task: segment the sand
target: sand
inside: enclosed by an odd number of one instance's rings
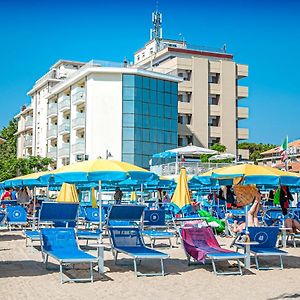
[[[60,284],[57,264],[50,259],[52,270],[45,270],[41,255],[37,248],[25,247],[25,241],[21,231],[12,231],[0,230],[0,299],[100,299],[225,299],[250,299],[254,300],[265,299],[300,299],[300,248],[287,248],[289,255],[284,258],[284,270],[257,271],[254,267],[243,275],[217,276],[213,274],[211,266],[198,265],[194,266],[188,266],[184,253],[179,244],[171,250],[166,247],[157,247],[157,249],[168,253],[171,257],[165,263],[165,268],[168,275],[164,277],[135,277],[131,263],[126,266],[115,266],[112,255],[108,248],[105,252],[105,263],[106,273],[104,277],[100,277],[96,271],[94,272],[95,278],[95,283],[70,283]],[[141,271],[159,270],[159,262],[144,262],[141,267]],[[84,276],[88,274],[84,265],[80,265],[81,270],[76,270],[67,271]],[[218,238],[222,246],[228,247],[231,239],[227,238]],[[228,268],[228,263],[221,264],[221,268]],[[96,255],[96,251],[89,248],[90,253]],[[273,265],[279,261],[272,260]],[[104,238],[104,242],[108,244],[108,240]]]

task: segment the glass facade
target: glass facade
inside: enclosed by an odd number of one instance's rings
[[[177,147],[177,129],[178,107],[178,83],[165,80],[157,79],[144,76],[123,74],[123,87],[122,96],[123,100],[122,117],[123,126],[122,139],[122,161],[128,162],[145,168],[149,168],[149,161],[153,154]]]

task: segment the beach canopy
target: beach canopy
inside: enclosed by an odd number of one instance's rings
[[[236,156],[230,153],[222,153],[220,154],[214,155],[212,156],[208,159],[209,161],[216,160],[233,159],[237,158],[236,157]]]
[[[77,190],[74,184],[63,183],[57,197],[57,202],[79,203],[79,200]]]
[[[187,177],[186,170],[185,168],[181,168],[178,182],[172,198],[171,205],[173,208],[175,213],[189,211],[191,207],[191,198],[188,185],[188,181]]]
[[[178,155],[193,155],[210,154],[216,154],[217,152],[217,151],[205,148],[192,145],[187,145],[189,146],[181,147],[177,148],[166,151],[167,152],[175,153]]]
[[[221,181],[235,180],[234,184],[238,181],[243,181],[243,184],[259,184],[272,185],[274,186],[279,184],[283,185],[294,186],[300,186],[300,175],[295,173],[282,171],[272,167],[256,165],[248,164],[239,164],[241,165],[236,165],[217,169],[212,171],[211,178],[218,180],[221,185]]]
[[[66,182],[70,183],[91,182],[103,181],[106,182],[122,181],[128,178],[135,180],[146,180],[153,179],[157,177],[155,174],[137,166],[124,162],[113,160],[96,159],[96,160],[85,161],[64,166],[46,175],[40,177],[40,181],[43,182],[57,183]]]
[[[17,177],[4,181],[4,187],[9,187],[28,186],[46,186],[47,184],[41,182],[39,179],[41,176],[50,174],[50,171],[43,171],[41,172],[33,173]]]

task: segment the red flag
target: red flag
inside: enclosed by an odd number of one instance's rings
[[[184,164],[185,160],[184,155],[182,155],[181,158],[181,162],[183,162]]]

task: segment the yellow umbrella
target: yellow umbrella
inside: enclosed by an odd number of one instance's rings
[[[183,211],[191,205],[191,201],[190,192],[188,186],[188,181],[185,167],[180,170],[179,179],[176,188],[173,195],[171,203],[174,208],[175,213],[178,213],[179,211]]]
[[[133,191],[131,193],[131,201],[136,201],[136,193],[137,192]]]
[[[97,204],[96,197],[95,189],[93,186],[91,190],[92,196],[92,206],[93,208],[97,208]]]
[[[79,203],[78,193],[74,184],[63,183],[63,184],[59,193],[57,197],[57,202],[68,202]]]

